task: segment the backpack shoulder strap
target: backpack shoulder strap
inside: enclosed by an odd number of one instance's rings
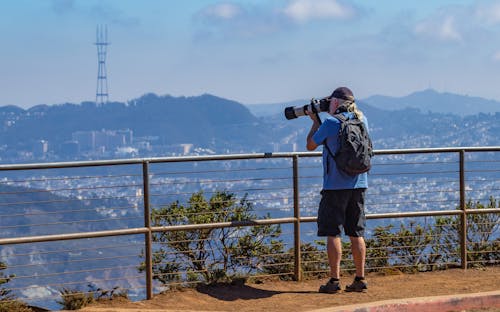
[[[341,113],[333,115],[333,117],[337,118],[340,122],[341,123],[340,126],[339,131],[343,130],[342,129],[342,123],[348,120],[349,118],[345,116]],[[333,153],[329,147],[328,147],[327,143],[327,139],[326,138],[323,142],[324,147],[326,148],[329,154],[332,158],[336,158],[335,157]]]
[[[338,114],[332,115],[336,118],[341,122],[344,122],[348,120],[349,118],[344,115],[345,114],[340,113]]]

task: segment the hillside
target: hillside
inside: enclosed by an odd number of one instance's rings
[[[400,97],[394,97],[382,95],[376,95],[365,98],[358,99],[358,103],[364,103],[372,107],[387,111],[393,111],[409,109],[413,109],[423,113],[428,113],[426,112],[458,115],[463,117],[480,113],[493,113],[500,112],[500,102],[475,96],[453,94],[445,92],[440,92],[430,89],[414,92],[408,95]],[[267,116],[283,112],[284,108],[288,106],[301,106],[309,103],[309,100],[297,100],[288,102],[267,104],[252,104],[246,105],[252,113],[258,116]]]
[[[417,109],[422,112],[449,113],[462,116],[473,115],[479,113],[494,113],[500,111],[500,102],[479,97],[466,95],[459,95],[445,92],[441,93],[431,89],[421,90],[402,97],[393,97],[378,95],[372,96],[365,99],[363,101],[375,107],[387,110],[399,110],[408,108]]]
[[[133,131],[135,136],[159,136],[163,144],[191,143],[198,145],[214,142],[218,146],[230,143],[245,144],[254,144],[258,142],[260,133],[256,117],[251,114],[248,109],[239,103],[207,94],[196,97],[184,97],[158,96],[154,94],[148,94],[125,103],[113,102],[98,107],[92,102],[85,102],[81,104],[41,105],[24,110],[9,106],[0,108],[0,122],[5,125],[0,131],[0,139],[4,144],[13,145],[17,148],[27,148],[36,140],[47,140],[57,145],[70,139],[73,132],[106,129],[129,129]]]
[[[150,157],[187,154],[180,145],[190,145],[190,153],[204,154],[209,153],[225,154],[235,153],[305,151],[304,141],[311,122],[305,116],[291,121],[284,118],[283,110],[286,106],[303,105],[303,101],[254,106],[246,106],[238,102],[207,94],[191,97],[160,96],[153,94],[147,94],[126,103],[113,102],[100,106],[92,102],[86,102],[79,104],[39,105],[26,110],[13,106],[0,107],[0,161],[5,162],[24,162],[124,158],[118,148],[128,148],[131,152],[125,157]],[[449,113],[430,112],[420,108],[383,109],[383,107],[393,107],[392,100],[380,97],[375,97],[365,100],[359,100],[358,104],[368,118],[373,141],[376,149],[460,146],[500,145],[500,113],[485,113],[461,115]],[[106,140],[100,139],[101,145],[97,145],[97,136],[107,132],[128,131],[130,139],[107,145]],[[93,146],[85,149],[82,142],[74,138],[74,133],[85,132],[93,136]],[[420,99],[426,95],[436,95],[435,91],[427,91],[413,98]],[[462,102],[466,107],[469,98],[453,95]],[[66,147],[68,143],[79,146],[70,153]],[[45,150],[41,151],[41,142],[45,142]],[[439,107],[444,100],[431,106]],[[438,94],[440,100],[446,95]],[[449,110],[451,106],[441,105]]]

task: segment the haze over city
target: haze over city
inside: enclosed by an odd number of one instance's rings
[[[212,0],[168,1],[150,0],[142,1],[120,0],[20,0],[2,2],[0,17],[0,37],[4,46],[0,59],[2,71],[0,106],[15,105],[26,108],[39,104],[77,103],[95,100],[97,66],[96,39],[96,25],[107,25],[109,40],[107,67],[110,100],[125,102],[150,92],[161,95],[192,96],[208,93],[249,104],[282,102],[327,95],[337,85],[349,85],[360,99],[377,94],[400,96],[428,88],[440,91],[500,100],[499,80],[500,58],[500,1],[445,0],[441,1],[392,1],[288,0],[216,1]]]

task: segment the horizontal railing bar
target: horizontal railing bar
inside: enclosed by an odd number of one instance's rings
[[[0,239],[0,245],[17,244],[43,242],[91,238],[102,237],[126,235],[141,234],[147,233],[149,229],[144,227],[142,228],[135,228],[119,230],[98,231],[94,232],[74,233],[24,237],[10,238],[6,238]],[[298,219],[291,217],[287,218],[261,219],[254,220],[225,222],[200,224],[195,224],[168,226],[161,226],[151,227],[151,232],[176,231],[202,229],[236,227],[262,225],[279,224],[294,223]],[[404,212],[400,213],[383,213],[366,215],[366,219],[398,218],[413,217],[445,216],[446,215],[460,215],[464,211],[457,210],[443,211]],[[500,208],[490,208],[486,209],[468,209],[465,213],[482,213],[500,213]],[[318,217],[301,217],[299,222],[316,222]]]
[[[141,164],[145,162],[152,163],[207,161],[234,160],[242,160],[268,158],[293,158],[294,156],[305,157],[317,157],[323,154],[320,152],[280,152],[278,153],[257,153],[241,154],[219,155],[187,156],[160,157],[105,160],[82,161],[64,162],[40,163],[14,164],[4,165],[0,165],[0,171],[15,170],[46,169],[60,168],[81,167],[120,165],[126,165]],[[464,151],[465,152],[479,152],[500,151],[500,146],[488,146],[484,147],[461,147],[429,148],[399,149],[374,150],[374,155],[400,154],[438,153],[448,153]]]
[[[149,231],[145,226],[141,228],[132,228],[128,229],[112,230],[89,232],[72,233],[62,234],[45,235],[37,236],[32,236],[9,238],[4,238],[0,239],[0,245],[17,244],[31,243],[46,242],[64,240],[83,239],[90,238],[105,237],[126,235],[143,234]]]
[[[455,147],[433,148],[424,148],[402,149],[397,149],[375,150],[374,153],[376,155],[399,154],[406,154],[429,153],[448,153],[464,151],[465,152],[487,152],[500,151],[500,146],[484,146],[480,147]]]
[[[112,160],[86,161],[62,162],[25,164],[5,165],[0,165],[0,171],[11,170],[49,169],[59,168],[82,167],[104,166],[117,165],[126,165],[141,164],[145,162],[151,163],[174,162],[212,161],[217,160],[242,160],[266,158],[290,158],[298,154],[305,157],[316,157],[322,154],[318,152],[296,152],[292,153],[262,153],[242,154],[220,155],[192,156],[161,157],[149,158],[116,159]]]
[[[482,209],[466,209],[467,213],[481,214],[496,213],[500,213],[500,208],[484,208]]]
[[[463,213],[463,211],[457,210],[442,210],[440,211],[430,211],[412,212],[408,212],[382,213],[370,214],[365,217],[368,219],[376,219],[395,218],[418,217],[442,216],[451,215],[459,215]]]
[[[441,216],[452,215],[459,215],[464,212],[460,210],[443,210],[441,211],[433,211],[411,212],[391,213],[387,213],[367,214],[366,217],[368,219],[375,219],[396,218],[419,217]],[[489,208],[485,209],[466,209],[467,214],[479,214],[496,213],[500,213],[500,208]],[[301,217],[300,220],[302,222],[316,222],[318,217]]]
[[[193,230],[201,229],[222,228],[232,227],[249,226],[264,225],[277,224],[292,223],[296,221],[296,218],[291,217],[289,218],[260,219],[254,220],[225,222],[198,224],[175,225],[173,226],[159,226],[151,227],[151,231],[155,232],[172,231]]]

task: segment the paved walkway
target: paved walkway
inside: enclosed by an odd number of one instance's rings
[[[480,293],[457,295],[436,296],[415,298],[407,299],[389,300],[360,304],[336,307],[332,308],[326,308],[310,311],[313,312],[401,312],[423,312],[465,311],[473,309],[481,309],[481,311],[500,311],[500,291],[495,291]]]

